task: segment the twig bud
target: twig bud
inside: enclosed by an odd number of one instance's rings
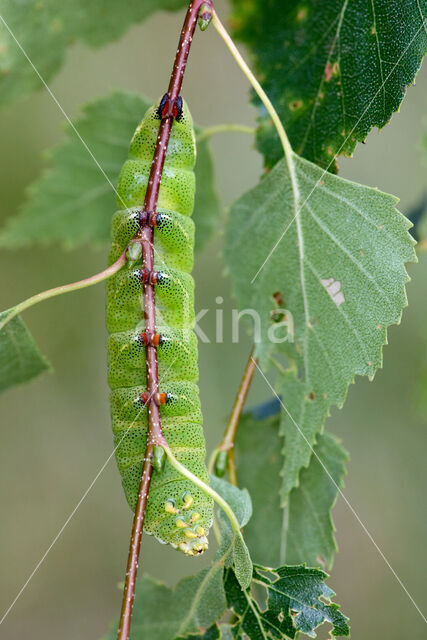
[[[201,31],[205,31],[209,25],[212,19],[212,7],[207,3],[203,3],[200,8],[198,16],[198,24]]]

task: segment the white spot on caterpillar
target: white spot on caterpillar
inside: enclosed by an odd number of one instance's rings
[[[341,290],[341,282],[332,278],[324,279],[320,281],[327,291],[332,299],[338,307],[345,302],[345,298],[343,293]]]

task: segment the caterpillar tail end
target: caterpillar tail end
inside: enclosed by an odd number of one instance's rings
[[[203,511],[196,510],[192,510],[197,499],[191,492],[186,491],[179,500],[172,498],[168,498],[164,503],[164,510],[171,517],[173,524],[174,532],[172,539],[169,543],[176,549],[188,556],[198,556],[204,553],[208,548],[208,531],[212,523],[211,519],[207,518]]]

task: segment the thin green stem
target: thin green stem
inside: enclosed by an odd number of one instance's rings
[[[217,448],[213,450],[213,451],[209,459],[208,466],[208,471],[209,475],[214,475],[215,471],[215,462],[220,450]],[[219,527],[214,513],[213,525],[212,526],[217,543],[219,545],[221,540],[221,536]]]
[[[295,171],[293,159],[293,151],[285,130],[275,109],[269,98],[236,47],[233,41],[218,17],[217,13],[214,10],[213,14],[212,23],[223,40],[242,71],[247,78],[261,100],[270,116],[277,131],[283,148],[289,170],[295,197],[297,201],[299,192]]]
[[[215,10],[213,16],[212,23],[217,31],[224,41],[238,65],[262,101],[276,128],[282,143],[285,153],[292,153],[292,149],[286,133],[277,113],[274,108],[270,100],[260,84],[238,50],[230,36],[221,22]]]
[[[223,509],[230,521],[234,534],[241,536],[239,523],[234,513],[229,505],[218,493],[189,470],[177,460],[168,446],[163,441],[161,445],[164,449],[171,465],[185,477],[192,481],[197,486],[208,495]]]
[[[216,474],[215,473],[215,464],[217,457],[220,452],[220,448],[215,448],[212,452],[209,458],[208,465],[208,471],[210,475]]]
[[[196,136],[196,142],[199,143],[212,136],[218,134],[232,132],[238,132],[253,135],[255,134],[255,128],[250,126],[239,124],[219,124],[211,127],[205,128],[201,133]]]
[[[88,287],[99,283],[109,278],[122,268],[126,261],[126,250],[116,262],[103,271],[88,278],[69,284],[56,287],[37,294],[12,307],[9,312],[0,323],[0,330],[14,317],[23,311],[38,303],[53,297]]]

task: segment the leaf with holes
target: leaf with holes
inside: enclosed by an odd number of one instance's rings
[[[395,208],[397,200],[392,196],[324,172],[313,164],[292,153],[290,166],[283,160],[252,189],[233,204],[227,225],[225,257],[231,275],[234,292],[240,309],[254,309],[260,317],[260,335],[255,351],[264,369],[272,356],[286,354],[292,368],[282,375],[279,384],[285,406],[289,408],[284,420],[286,459],[283,474],[283,503],[292,487],[297,485],[299,468],[309,464],[310,450],[331,405],[342,406],[349,385],[357,375],[373,376],[382,363],[382,348],[386,341],[387,326],[400,322],[402,311],[407,303],[405,285],[408,279],[404,263],[415,260],[414,243],[408,231],[410,224]],[[276,323],[278,293],[286,311],[286,322]],[[298,445],[296,451],[286,440],[292,437]],[[278,324],[287,325],[280,334],[277,330]],[[303,434],[297,433],[296,424]]]
[[[18,384],[24,383],[37,376],[41,373],[50,369],[50,365],[41,353],[36,344],[25,323],[19,315],[13,318],[7,324],[3,324],[12,309],[0,313],[0,391],[1,391]]]
[[[50,167],[28,189],[27,200],[17,215],[10,218],[0,232],[0,247],[15,248],[36,244],[46,246],[59,243],[69,250],[84,245],[98,246],[109,242],[111,217],[115,207],[115,188],[120,171],[128,153],[129,141],[143,114],[150,105],[137,94],[116,91],[110,95],[99,99],[86,105],[83,110],[83,117],[75,122],[76,128],[99,165],[95,161],[71,128],[67,128],[68,139],[48,153]],[[205,245],[216,226],[221,212],[220,204],[215,190],[213,166],[208,143],[205,139],[199,146],[195,170],[197,184],[193,219],[196,225],[196,249]]]
[[[293,566],[283,566],[276,569],[267,570],[273,575],[265,576],[263,567],[258,567],[254,574],[254,583],[267,587],[269,608],[279,616],[292,612],[295,628],[302,633],[315,637],[314,629],[325,622],[329,622],[332,626],[332,636],[349,636],[348,618],[340,610],[339,605],[332,602],[335,592],[324,583],[329,575],[319,569],[310,568],[303,565],[295,565]]]
[[[172,10],[179,9],[187,4],[185,0],[131,0],[126,3],[126,11],[121,4],[107,0],[93,0],[89,3],[83,0],[70,0],[63,2],[56,0],[27,0],[23,2],[16,2],[12,0],[0,0],[0,104],[6,104],[42,87],[42,82],[32,65],[36,68],[46,83],[60,70],[65,58],[67,47],[76,41],[80,41],[92,47],[100,47],[119,37],[131,26],[145,19],[154,12],[161,9]],[[26,59],[25,53],[31,61]]]
[[[324,583],[328,575],[318,569],[309,568],[304,565],[284,566],[270,570],[260,566],[255,566],[252,584],[266,591],[267,599],[265,607],[261,607],[249,590],[241,590],[233,572],[229,569],[225,574],[225,587],[228,605],[238,617],[231,629],[234,638],[247,637],[251,640],[266,639],[294,639],[299,631],[311,637],[316,637],[315,629],[325,622],[331,623],[333,636],[349,636],[348,618],[342,614],[338,605],[331,601],[335,593]]]
[[[425,3],[415,0],[342,0],[291,2],[276,0],[268,2],[248,2],[244,0],[233,0],[235,35],[253,50],[257,71],[262,77],[264,87],[286,128],[295,151],[322,166],[336,171],[334,159],[339,154],[351,155],[359,141],[363,141],[374,126],[382,128],[399,108],[408,86],[413,82],[427,48],[427,37]],[[269,119],[265,117],[265,111],[261,108],[258,135],[258,147],[265,157],[266,166],[272,167],[282,156],[281,146]]]
[[[283,460],[280,454],[283,444],[279,431],[280,423],[279,414],[260,419],[251,411],[242,416],[236,441],[236,463],[238,467],[239,482],[249,490],[251,496],[256,517],[252,518],[245,529],[245,537],[254,561],[274,566],[282,562],[290,564],[306,562],[313,567],[321,563],[330,569],[336,548],[331,511],[336,499],[338,487],[342,487],[347,454],[336,437],[328,433],[319,436],[307,469],[300,471],[299,486],[291,490],[285,510],[281,507],[279,494],[281,483],[280,473],[283,466]]]
[[[226,570],[224,582],[228,606],[234,613],[237,619],[231,627],[231,634],[234,639],[247,638],[251,640],[265,639],[269,638],[274,639],[278,639],[295,638],[296,632],[289,610],[286,615],[279,617],[276,611],[272,611],[268,608],[263,611],[256,600],[252,596],[249,590],[242,590],[232,570]]]

